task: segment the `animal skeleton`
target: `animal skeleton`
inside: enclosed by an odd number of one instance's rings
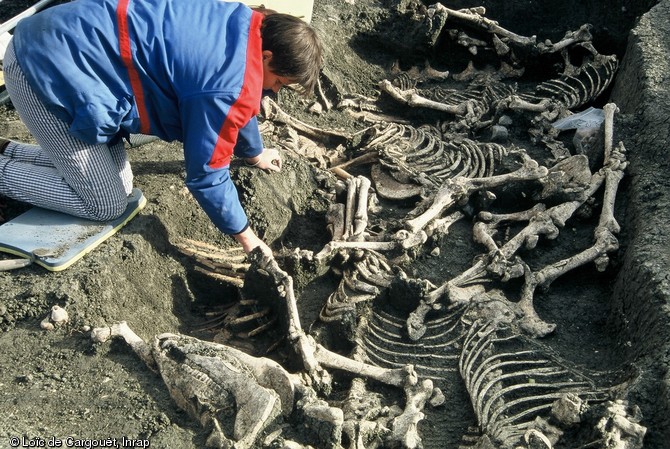
[[[501,58],[500,71],[486,78],[472,68],[451,78],[475,79],[465,91],[418,87],[419,81],[444,82],[450,73],[430,70],[400,74],[393,82],[383,80],[379,87],[401,103],[454,114],[452,122],[420,127],[388,115],[368,104],[377,123],[359,135],[321,129],[289,116],[267,97],[262,103],[266,120],[291,128],[289,147],[305,145],[305,136],[330,146],[351,145],[361,134],[360,157],[332,168],[341,153],[321,156],[315,146],[303,155],[346,180],[337,184],[343,203],[333,202],[326,219],[332,240],[319,253],[301,252],[299,257],[330,265],[342,278],[319,312],[320,325],[347,329],[347,342],[354,346],[347,356],[330,349],[302,327],[292,279],[271,256],[255,251],[248,260],[227,253],[217,258],[214,250],[190,241],[179,249],[199,262],[207,275],[240,288],[256,275],[271,283],[265,294],[276,307],[288,341],[302,367],[301,377],[279,370],[275,365],[219,347],[210,347],[181,336],[159,336],[151,349],[119,326],[107,332],[122,335],[149,364],[157,364],[172,351],[203,363],[201,350],[220,352],[228,365],[216,365],[218,388],[205,381],[198,364],[160,370],[178,403],[212,429],[211,442],[247,447],[279,416],[278,403],[286,414],[289,402],[305,421],[325,429],[320,444],[339,448],[343,433],[352,449],[370,449],[387,445],[413,448],[422,446],[417,426],[427,402],[433,406],[445,400],[439,388],[462,378],[483,435],[475,447],[528,448],[550,448],[563,437],[564,428],[581,422],[586,401],[607,404],[595,429],[602,439],[630,438],[632,447],[640,447],[645,428],[621,403],[607,403],[610,391],[548,353],[525,335],[544,336],[555,328],[542,320],[533,307],[535,291],[575,267],[591,262],[603,269],[618,244],[614,235],[619,231],[613,212],[615,193],[626,166],[624,145],[612,146],[614,104],[605,106],[605,162],[602,169],[591,175],[586,157],[567,157],[548,169],[517,148],[476,141],[472,134],[500,121],[499,115],[507,110],[536,112],[535,124],[544,127],[552,119],[599,97],[612,81],[617,68],[617,58],[598,55],[590,43],[589,27],[585,25],[556,44],[514,34],[485,17],[483,8],[455,11],[438,4],[429,8],[429,19],[442,25],[452,19],[490,33],[490,42],[476,39],[464,31],[449,32],[474,55],[483,48],[492,48]],[[473,238],[487,250],[466,271],[439,286],[409,276],[380,252],[417,250],[464,215],[454,207],[464,205],[474,193],[528,180],[543,188],[535,199],[558,204],[538,203],[526,210],[509,213],[480,212],[473,227]],[[556,238],[566,223],[604,185],[603,208],[591,248],[535,270],[519,256],[522,249],[533,250],[541,237]],[[217,417],[201,405],[225,394],[249,398],[249,390],[266,390],[267,379],[260,375],[271,371],[281,382],[264,393],[269,404],[248,415],[238,410],[238,421],[248,423],[232,436],[224,435]],[[499,79],[522,74],[514,50],[520,48],[535,54],[562,52],[566,67],[560,78],[539,84],[530,95]],[[367,213],[376,205],[375,195],[392,200],[422,199],[416,208],[397,225],[384,223]],[[369,382],[379,382],[405,391],[405,409],[382,410],[381,399],[367,390]],[[334,386],[329,370],[337,370],[353,378],[341,410],[318,396],[328,396]],[[511,302],[502,291],[489,286],[523,276],[525,281],[518,302]],[[190,376],[204,389],[196,406],[184,400],[186,384],[174,381]],[[567,50],[574,45],[592,52],[580,67],[571,67]],[[370,178],[343,171],[357,163],[374,163]],[[528,223],[518,234],[499,236],[509,223]],[[366,108],[353,96],[344,96],[338,107]],[[262,309],[234,321],[267,317],[269,309]],[[516,171],[499,174],[501,166],[509,167],[514,157],[521,162]],[[218,379],[232,370],[242,381]],[[453,132],[470,132],[470,139]],[[302,400],[290,395],[300,390]]]
[[[420,89],[416,87],[416,81],[410,79],[409,75],[399,76],[392,82],[384,79],[380,84],[381,90],[396,100],[411,107],[427,108],[454,115],[457,121],[445,122],[446,127],[452,132],[477,130],[493,125],[495,117],[507,109],[540,113],[540,118],[547,122],[551,122],[568,111],[576,109],[597,99],[610,85],[618,68],[618,61],[615,55],[605,56],[596,53],[591,59],[586,61],[579,67],[572,67],[566,59],[566,70],[559,78],[540,83],[532,93],[520,92],[516,86],[497,81],[490,75],[482,82],[473,83],[464,90],[446,89],[439,85]]]
[[[505,281],[526,273],[526,283],[518,306],[524,329],[533,335],[540,336],[552,332],[555,326],[544,322],[539,318],[532,305],[533,293],[537,285],[550,282],[571,269],[589,262],[594,261],[599,269],[604,269],[607,264],[607,253],[619,248],[613,234],[620,230],[613,216],[613,208],[617,187],[626,166],[623,143],[610,154],[605,166],[591,177],[589,184],[579,199],[570,200],[545,210],[543,206],[535,207],[530,211],[501,217],[488,213],[482,214],[482,218],[499,223],[504,219],[529,219],[529,224],[501,247],[497,246],[486,226],[480,223],[475,224],[474,231],[475,240],[485,245],[489,250],[488,254],[480,259],[468,270],[429,293],[410,316],[408,320],[408,330],[412,338],[419,339],[425,330],[423,320],[438,299],[445,294],[452,303],[468,302],[475,296],[462,287],[485,282],[492,273]],[[516,254],[523,247],[534,248],[541,234],[551,239],[558,237],[559,231],[580,206],[600,188],[605,181],[606,185],[600,222],[595,231],[596,242],[594,246],[570,258],[548,266],[532,276],[525,264]],[[608,122],[612,119],[612,112],[605,117]],[[611,143],[605,143],[605,149],[611,148]]]
[[[568,427],[580,421],[579,414],[584,413],[580,408],[574,409],[568,420],[564,412],[565,402],[594,405],[601,402],[614,400],[613,391],[597,385],[594,381],[556,357],[549,357],[547,352],[533,341],[523,338],[505,326],[478,319],[473,323],[464,342],[459,364],[459,369],[466,385],[480,426],[488,439],[501,449],[516,448],[525,440],[529,444],[529,438],[533,437],[543,444],[538,447],[551,448],[559,441]],[[557,416],[563,419],[563,429],[556,426]]]

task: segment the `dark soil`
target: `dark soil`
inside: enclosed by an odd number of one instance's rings
[[[180,253],[175,245],[188,238],[225,248],[235,247],[233,239],[218,232],[184,187],[183,149],[179,143],[154,141],[129,150],[136,183],[149,201],[141,213],[99,247],[64,272],[48,272],[36,265],[0,274],[0,447],[9,447],[10,436],[38,440],[74,438],[97,440],[108,438],[146,439],[156,448],[202,448],[208,432],[175,405],[160,377],[149,370],[123,342],[94,345],[85,329],[125,321],[145,341],[162,332],[179,332],[207,339],[224,339],[217,331],[202,332],[210,312],[238,301],[238,291],[195,270],[195,260]],[[563,276],[535,298],[538,314],[558,329],[542,341],[557,354],[588,372],[625,372],[633,364],[642,374],[629,399],[642,409],[648,432],[644,448],[663,449],[670,436],[670,374],[670,324],[668,320],[670,251],[668,220],[669,200],[667,143],[670,137],[666,113],[670,108],[667,80],[670,2],[664,1],[643,16],[655,2],[550,2],[556,9],[542,4],[537,26],[524,16],[535,7],[519,1],[489,5],[489,16],[515,31],[555,40],[586,21],[593,22],[597,48],[626,58],[611,98],[622,108],[617,118],[615,141],[625,142],[631,164],[622,186],[615,214],[622,226],[620,251],[613,255],[610,267],[602,274],[589,265]],[[312,23],[324,38],[326,48],[325,89],[327,95],[351,93],[375,97],[379,80],[386,78],[394,61],[407,68],[431,56],[435,67],[459,72],[461,61],[442,54],[422,54],[402,20],[405,1],[361,0],[316,0]],[[329,239],[324,224],[328,200],[320,193],[333,181],[306,158],[286,152],[284,170],[276,175],[233,164],[232,171],[252,225],[280,255],[299,249],[318,252]],[[472,221],[464,220],[403,268],[409,275],[440,284],[466,270],[481,250],[472,240]],[[426,449],[457,447],[476,424],[465,390],[454,374],[454,384],[441,386],[449,401],[445,407],[428,407],[420,428]],[[332,274],[284,266],[295,277],[303,328],[319,331],[318,312],[338,281]],[[312,101],[282,90],[276,101],[290,114],[317,126],[356,134],[368,125],[336,109],[317,115],[306,111]],[[540,266],[589,246],[595,219],[586,217],[570,222],[556,242],[543,243],[531,263]],[[281,325],[252,340],[228,339],[228,343],[260,355],[280,341],[268,355],[293,370],[297,368],[282,340]],[[31,142],[31,137],[10,104],[0,107],[0,133],[2,137]],[[40,322],[55,304],[67,309],[71,321],[51,332],[40,329]],[[5,20],[27,7],[24,1],[1,0],[0,19]],[[9,220],[31,206],[0,198],[6,205],[0,212]],[[385,203],[388,215],[402,216],[410,207]],[[286,435],[302,433],[302,424],[288,420]],[[281,134],[266,133],[267,143],[280,144]],[[535,152],[521,130],[515,138]],[[394,402],[403,392],[384,390]],[[457,2],[449,8],[473,6],[475,2]],[[567,4],[580,4],[580,10],[566,9]],[[347,389],[344,380],[336,396]],[[412,119],[425,119],[410,110]],[[518,292],[518,283],[509,288]]]

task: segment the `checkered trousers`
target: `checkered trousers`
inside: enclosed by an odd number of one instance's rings
[[[3,69],[6,86],[12,102],[21,119],[33,136],[38,145],[25,144],[16,142],[10,143],[0,158],[0,194],[18,201],[88,219],[104,221],[119,217],[127,208],[127,197],[131,193],[133,176],[122,140],[114,145],[90,145],[70,135],[67,124],[56,117],[48,110],[29,85],[16,59],[11,42],[3,59]]]

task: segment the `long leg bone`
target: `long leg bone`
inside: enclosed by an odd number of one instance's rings
[[[429,208],[422,214],[406,223],[407,229],[415,233],[422,229],[431,221],[440,215],[443,210],[461,201],[474,192],[480,190],[488,189],[516,181],[522,181],[535,180],[545,176],[548,172],[547,168],[539,165],[533,160],[525,156],[523,165],[518,170],[505,174],[481,178],[455,178],[451,180],[447,180],[443,185],[436,193]]]
[[[413,366],[408,366],[395,370],[386,369],[353,360],[333,352],[316,343],[310,336],[306,335],[301,326],[294,292],[292,279],[287,273],[280,269],[275,259],[259,251],[253,251],[250,257],[253,263],[257,264],[259,269],[271,276],[281,297],[285,299],[288,315],[288,337],[302,359],[304,367],[310,376],[325,388],[329,388],[330,376],[323,368],[323,366],[344,370],[358,377],[370,377],[381,382],[395,386],[403,387],[411,376],[415,376]]]
[[[613,135],[613,130],[614,114],[618,111],[618,107],[613,103],[608,103],[603,107],[604,115],[604,142],[605,146],[604,151],[604,155],[605,165],[609,160],[612,153]]]
[[[497,22],[484,17],[485,12],[485,8],[476,8],[465,10],[453,10],[446,7],[439,3],[435,3],[429,7],[429,14],[441,14],[464,21],[485,31],[497,35],[502,39],[516,43],[522,46],[531,46],[536,44],[536,36],[528,37],[521,36],[499,26]]]
[[[571,257],[547,266],[537,272],[531,273],[529,269],[526,270],[526,281],[522,290],[521,299],[518,304],[523,313],[521,324],[524,329],[532,335],[543,336],[553,331],[555,325],[546,323],[540,319],[533,307],[533,297],[535,289],[540,285],[547,286],[554,280],[571,270],[590,262],[595,262],[598,271],[604,271],[609,261],[608,254],[619,249],[619,243],[614,234],[619,233],[619,226],[613,215],[614,206],[618,185],[623,176],[623,171],[626,167],[623,143],[620,144],[608,161],[608,165],[601,170],[605,172],[605,189],[602,210],[599,222],[594,232],[595,236],[595,242],[593,246]]]

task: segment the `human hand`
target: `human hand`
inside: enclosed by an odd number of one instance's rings
[[[272,256],[272,251],[267,244],[260,239],[254,232],[251,228],[247,228],[246,230],[238,234],[233,235],[236,241],[241,244],[246,254],[249,254],[254,248],[260,247],[263,253],[269,256]]]
[[[245,161],[248,166],[253,166],[261,169],[274,171],[278,173],[281,169],[282,165],[281,155],[277,149],[268,148],[264,148],[261,154],[252,158],[247,158]]]

